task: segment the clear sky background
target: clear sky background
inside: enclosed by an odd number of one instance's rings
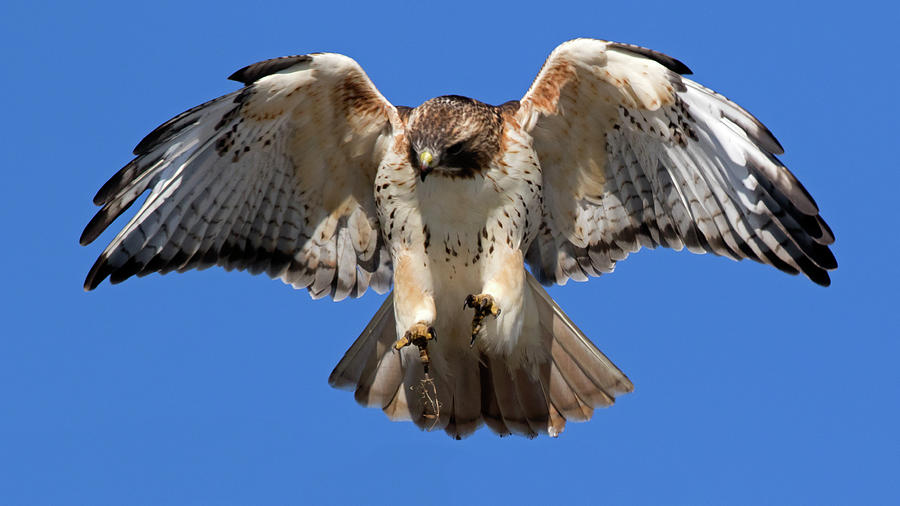
[[[888,2],[555,2],[537,4],[441,3],[247,2],[56,2],[5,1],[0,9],[2,116],[0,136],[3,286],[0,304],[0,498],[1,504],[228,504],[353,503],[884,504],[900,502],[900,341],[897,286],[898,103],[898,9]],[[632,378],[637,390],[584,424],[570,424],[559,439],[499,438],[485,429],[462,442],[389,420],[379,411],[357,406],[350,393],[329,388],[326,377],[383,300],[375,294],[344,302],[317,301],[274,280],[218,270],[137,279],[83,293],[83,276],[124,219],[87,249],[76,242],[95,209],[90,200],[98,187],[131,158],[131,148],[152,128],[183,110],[239,87],[224,77],[246,64],[271,57],[317,51],[335,51],[355,57],[389,101],[414,106],[433,96],[455,93],[494,103],[520,98],[554,46],[578,35],[635,43],[668,53],[692,67],[696,80],[732,98],[766,123],[787,149],[782,158],[812,193],[836,235],[837,270],[828,289],[757,264],[660,250],[639,252],[620,264],[614,274],[550,291],[570,316]]]

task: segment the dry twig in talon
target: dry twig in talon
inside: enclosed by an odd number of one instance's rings
[[[440,410],[442,405],[439,401],[434,381],[428,372],[426,367],[425,377],[421,380],[419,385],[421,389],[420,395],[423,401],[423,406],[425,410],[423,416],[427,419],[433,421],[427,430],[433,430],[440,418]]]

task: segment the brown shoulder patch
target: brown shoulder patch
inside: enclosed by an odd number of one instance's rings
[[[341,96],[347,112],[352,115],[366,117],[374,114],[383,113],[385,102],[381,99],[369,80],[362,74],[355,72],[346,77],[343,81],[340,90]]]
[[[562,89],[569,81],[575,77],[575,71],[571,63],[561,58],[548,66],[546,61],[545,66],[539,73],[533,85],[534,87],[529,94],[532,102],[538,109],[548,113],[555,114],[557,105],[560,95]]]

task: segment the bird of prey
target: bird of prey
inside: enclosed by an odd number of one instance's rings
[[[370,287],[379,293],[392,292],[329,377],[333,386],[352,389],[359,403],[380,408],[391,418],[463,438],[485,424],[499,434],[559,435],[567,421],[584,421],[634,385],[572,322],[541,286],[598,276],[640,248],[663,247],[758,261],[826,286],[837,262],[827,246],[835,240],[812,197],[775,156],[784,150],[766,127],[735,103],[683,76],[691,71],[677,59],[635,45],[577,38],[554,49],[523,98],[495,106],[460,96],[439,96],[413,108],[390,104],[353,59],[332,52],[284,57],[249,65],[229,77],[245,86],[176,116],[151,132],[134,150],[135,158],[103,185],[93,200],[101,209],[82,232],[81,244],[90,243],[145,192],[150,193],[136,214],[115,237],[88,273],[84,289],[92,290],[108,276],[113,284],[132,276],[219,266],[268,275],[308,291],[313,298],[360,296]]]

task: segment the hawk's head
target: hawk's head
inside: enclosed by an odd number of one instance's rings
[[[410,162],[418,169],[422,181],[431,172],[450,177],[471,177],[488,167],[493,159],[499,154],[502,125],[502,119],[498,108],[469,98],[458,96],[443,96],[429,100],[412,110],[408,119],[407,133],[410,144]]]

